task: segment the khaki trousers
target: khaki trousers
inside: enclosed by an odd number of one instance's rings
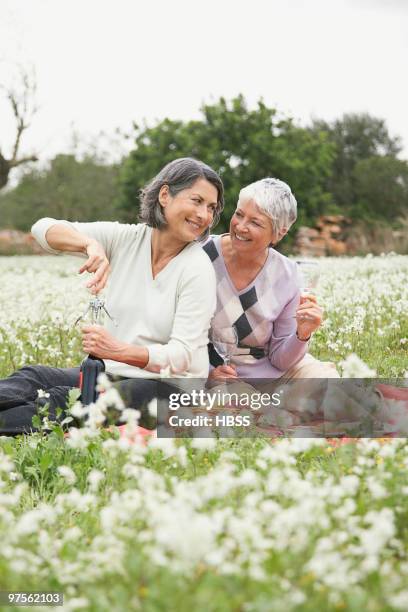
[[[311,355],[307,353],[302,359],[288,370],[285,373],[281,378],[271,380],[264,385],[260,386],[260,390],[272,392],[284,388],[284,400],[282,408],[294,418],[293,422],[299,421],[298,417],[307,414],[315,416],[320,412],[322,400],[325,396],[327,388],[327,379],[336,379],[340,378],[339,374],[334,363],[330,362],[323,362],[318,360]],[[290,383],[285,386],[286,382]]]
[[[318,360],[308,353],[303,358],[288,370],[281,379],[289,380],[297,378],[303,379],[308,378],[340,378],[340,377],[333,362],[323,362]]]

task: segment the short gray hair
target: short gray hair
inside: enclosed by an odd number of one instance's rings
[[[214,170],[204,163],[198,160],[186,157],[174,160],[166,165],[140,192],[141,205],[139,217],[141,221],[154,228],[160,229],[168,224],[159,201],[159,194],[160,190],[164,185],[168,186],[170,194],[174,197],[179,192],[190,187],[199,179],[203,178],[212,184],[217,190],[217,204],[212,225],[217,223],[224,206],[224,189],[222,181],[218,174]],[[209,227],[200,237],[200,240],[206,238],[209,233]]]
[[[239,192],[238,204],[245,201],[254,201],[258,208],[272,220],[273,224],[273,230],[279,235],[284,228],[288,231],[292,224],[296,221],[297,215],[297,202],[289,186],[284,182],[275,178],[264,178],[245,187]]]

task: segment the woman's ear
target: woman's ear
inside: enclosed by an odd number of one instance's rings
[[[160,204],[164,209],[166,205],[167,205],[169,197],[169,186],[166,184],[161,187],[161,188],[159,192],[158,199]]]
[[[286,227],[284,227],[277,233],[279,234],[275,235],[273,240],[270,244],[269,246],[273,248],[280,242],[283,237],[287,234],[288,230]]]
[[[288,230],[286,227],[282,227],[278,233],[277,239],[276,243],[277,243],[287,234]]]

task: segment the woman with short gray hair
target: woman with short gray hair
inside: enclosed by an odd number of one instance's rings
[[[211,237],[203,247],[213,264],[217,279],[217,307],[212,323],[212,331],[216,332],[225,328],[235,328],[238,345],[233,348],[229,365],[224,365],[214,349],[210,345],[211,379],[240,378],[259,378],[263,379],[324,377],[330,378],[338,376],[333,364],[321,363],[307,353],[309,340],[322,323],[322,310],[313,295],[301,296],[299,279],[296,264],[273,248],[286,234],[297,218],[297,202],[289,186],[277,178],[266,178],[248,185],[240,191],[236,210],[231,218],[229,234]]]
[[[57,254],[64,252],[78,255],[86,259],[79,271],[94,274],[86,286],[96,295],[107,285],[106,300],[107,309],[117,319],[117,327],[108,318],[103,326],[88,325],[82,328],[84,352],[104,360],[107,372],[128,406],[138,408],[157,395],[159,376],[207,378],[209,364],[207,346],[210,321],[215,308],[215,275],[210,262],[198,243],[218,217],[223,207],[223,187],[220,177],[207,164],[191,158],[181,158],[167,164],[141,192],[141,224],[124,224],[111,222],[75,223],[47,218],[41,219],[32,227],[33,236],[48,253]],[[57,406],[64,407],[69,390],[79,385],[79,368],[60,369],[43,366],[26,366],[0,382],[0,433],[11,435],[32,430],[31,420],[38,410],[37,389],[47,392],[51,419],[55,417]]]

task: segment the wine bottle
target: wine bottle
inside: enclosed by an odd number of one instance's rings
[[[82,361],[80,368],[80,380],[79,384],[81,391],[80,400],[84,406],[94,403],[97,399],[99,394],[97,390],[98,375],[105,371],[105,364],[103,360],[90,354]]]
[[[105,371],[105,364],[103,360],[91,354],[89,354],[82,362],[80,368],[80,376],[79,385],[81,392],[80,400],[85,406],[95,402],[99,395],[97,388],[98,377],[100,373]],[[105,306],[105,301],[97,296],[90,300],[87,310],[75,321],[75,325],[80,321],[94,325],[99,325],[103,324],[103,319],[105,314],[110,318],[115,326],[117,326],[116,320],[110,315]]]

